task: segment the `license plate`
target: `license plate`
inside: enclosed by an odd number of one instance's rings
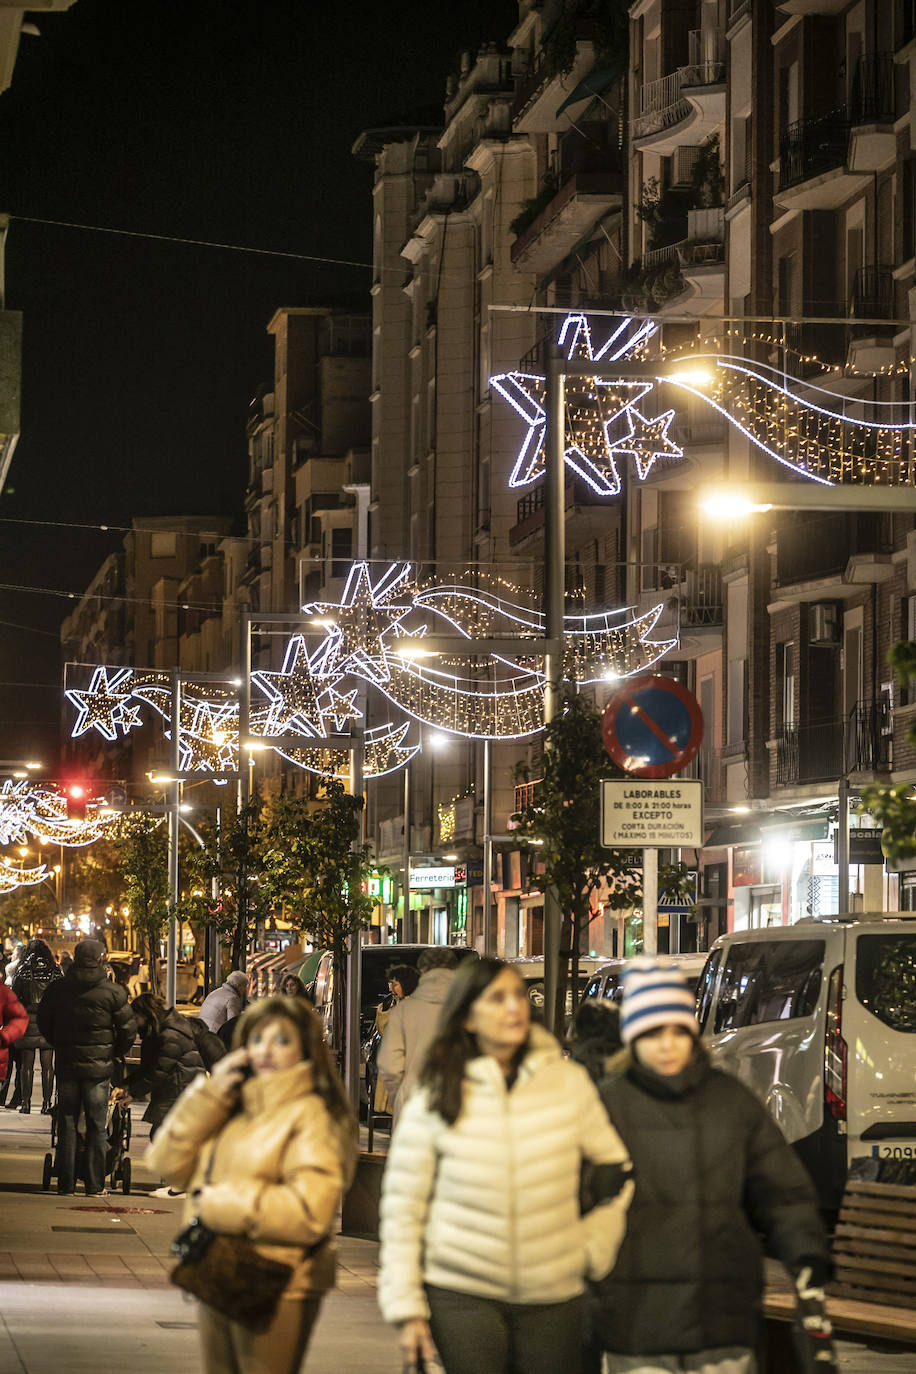
[[[888,1141],[874,1144],[871,1151],[872,1157],[912,1160],[916,1160],[916,1141]]]

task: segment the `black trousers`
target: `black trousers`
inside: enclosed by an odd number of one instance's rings
[[[18,1053],[20,1068],[19,1084],[22,1105],[30,1106],[33,1088],[35,1049],[20,1049]],[[53,1094],[53,1049],[39,1049],[42,1086],[43,1105],[50,1102]]]
[[[583,1299],[577,1298],[559,1303],[538,1305],[514,1304],[468,1295],[428,1285],[426,1291],[431,1312],[430,1325],[433,1338],[447,1374],[559,1374],[580,1374],[583,1315]]]

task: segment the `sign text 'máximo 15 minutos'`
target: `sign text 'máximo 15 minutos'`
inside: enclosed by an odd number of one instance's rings
[[[601,784],[601,844],[608,848],[637,847],[647,848],[668,847],[695,847],[703,843],[702,808],[702,781],[681,781],[673,778],[663,781],[635,778],[603,780]]]

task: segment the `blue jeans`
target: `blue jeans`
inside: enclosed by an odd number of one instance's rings
[[[57,1152],[58,1192],[71,1193],[75,1187],[77,1128],[81,1107],[85,1112],[86,1125],[85,1146],[85,1180],[87,1193],[97,1193],[102,1191],[104,1184],[107,1144],[107,1111],[110,1094],[110,1084],[107,1079],[99,1082],[58,1078],[58,1127]]]

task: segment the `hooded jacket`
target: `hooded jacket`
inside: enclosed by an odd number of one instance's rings
[[[199,1017],[211,1032],[216,1033],[227,1020],[238,1018],[245,1006],[244,994],[236,988],[230,980],[234,976],[230,974],[229,979],[209,994],[201,1005]]]
[[[22,961],[13,980],[12,989],[29,1014],[28,1027],[17,1048],[37,1050],[51,1048],[39,1029],[37,1019],[38,1006],[48,987],[63,976],[59,966],[41,950],[36,950]]]
[[[172,1009],[166,1015],[157,1033],[141,1036],[140,1069],[127,1080],[132,1095],[139,1096],[149,1092],[150,1104],[143,1118],[158,1126],[184,1089],[200,1074],[208,1071],[226,1052],[224,1045],[198,1018],[185,1016]]]
[[[623,1236],[632,1185],[624,1178],[630,1167],[627,1152],[608,1120],[586,1071],[564,1058],[555,1039],[536,1025],[511,1090],[497,1061],[488,1055],[471,1060],[466,1066],[461,1114],[452,1126],[429,1107],[428,1088],[418,1088],[406,1105],[389,1154],[382,1187],[379,1303],[388,1322],[429,1317],[423,1283],[518,1305],[564,1302],[582,1293],[587,1277],[602,1277],[612,1266]],[[580,1171],[584,1160],[619,1167],[617,1195],[582,1217],[579,1206]]]
[[[28,1024],[28,1014],[10,988],[4,983],[0,981],[0,1083],[6,1077],[9,1061],[9,1047],[19,1041],[24,1033]]]
[[[245,1080],[240,1094],[224,1095],[213,1079],[197,1078],[174,1105],[147,1153],[147,1163],[173,1187],[186,1191],[185,1219],[196,1216],[218,1234],[245,1235],[265,1255],[294,1267],[284,1298],[319,1295],[334,1285],[334,1247],[327,1241],[339,1204],[341,1191],[350,1182],[357,1147],[333,1121],[322,1098],[313,1090],[312,1065],[302,1061],[285,1070]]]
[[[377,1057],[378,1070],[392,1104],[393,1126],[396,1122],[415,1084],[425,1052],[432,1039],[439,1014],[455,974],[455,969],[433,968],[423,974],[414,992],[397,1003],[387,1020]]]
[[[113,1078],[118,1064],[132,1047],[137,1032],[137,1024],[123,987],[108,979],[101,964],[82,965],[74,963],[64,976],[50,985],[39,1003],[37,1017],[39,1030],[56,1052],[56,1065],[58,1078],[97,1082]]]
[[[723,1347],[755,1348],[763,1280],[761,1233],[790,1270],[813,1258],[829,1267],[827,1243],[810,1177],[764,1107],[736,1078],[716,1070],[701,1054],[679,1075],[663,1078],[631,1059],[628,1069],[602,1082],[600,1093],[611,1120],[633,1157],[636,1187],[627,1231],[614,1271],[597,1287],[592,1312],[594,1328],[603,1348],[621,1355],[684,1354]]]

